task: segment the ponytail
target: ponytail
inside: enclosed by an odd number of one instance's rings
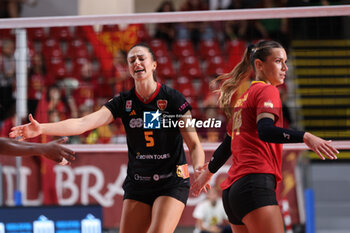
[[[220,94],[218,102],[220,108],[223,108],[225,113],[228,118],[231,118],[232,112],[232,108],[235,103],[231,103],[232,96],[237,92],[238,88],[244,79],[249,78],[252,70],[250,60],[250,56],[252,49],[250,45],[245,51],[244,55],[241,61],[235,66],[231,72],[221,75],[212,81],[215,83],[222,81],[223,82],[219,90],[217,90]]]

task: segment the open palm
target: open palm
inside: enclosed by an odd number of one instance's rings
[[[11,131],[9,135],[12,138],[21,137],[20,141],[21,140],[25,140],[26,139],[35,137],[41,134],[41,130],[39,122],[36,121],[30,113],[29,117],[30,123],[18,126],[11,128]]]

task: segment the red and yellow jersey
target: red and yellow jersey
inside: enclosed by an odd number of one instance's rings
[[[275,126],[279,127],[283,127],[282,111],[280,98],[278,89],[274,86],[261,82],[254,81],[249,88],[237,101],[234,107],[232,118],[228,126],[228,132],[232,139],[231,144],[231,148],[233,159],[233,163],[228,173],[228,177],[221,185],[222,189],[225,189],[232,185],[238,179],[248,174],[255,173],[267,173],[274,174],[278,183],[281,179],[282,144],[278,144],[265,142],[259,139],[257,128],[257,116],[261,113],[272,113],[275,117]]]

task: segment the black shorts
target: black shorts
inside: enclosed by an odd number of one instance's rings
[[[126,199],[130,199],[142,202],[151,206],[152,206],[157,197],[164,196],[169,196],[174,198],[182,202],[186,205],[189,194],[189,186],[187,185],[178,185],[180,186],[175,186],[167,188],[154,190],[155,189],[152,189],[144,190],[143,194],[140,194],[138,189],[138,192],[132,192],[132,190],[128,190],[124,189],[124,200]]]
[[[248,174],[235,182],[228,188],[224,190],[222,194],[223,204],[230,223],[237,225],[245,225],[242,221],[243,217],[250,212],[261,207],[271,205],[278,205],[275,192],[276,182],[275,176],[272,174]]]

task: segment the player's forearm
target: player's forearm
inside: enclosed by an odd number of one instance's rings
[[[1,138],[0,139],[0,149],[1,147],[0,154],[2,155],[21,156],[39,155],[41,151],[40,150],[40,144],[34,143],[23,142],[19,142],[13,139]]]
[[[78,135],[83,133],[87,131],[86,126],[83,125],[81,118],[71,118],[73,119],[68,119],[63,121],[52,123],[44,123],[40,124],[41,132],[41,134],[57,136],[67,136]]]
[[[192,159],[192,165],[194,169],[195,170],[200,167],[203,166],[205,159],[205,155],[203,150],[200,144],[195,144],[190,151],[191,161]]]

